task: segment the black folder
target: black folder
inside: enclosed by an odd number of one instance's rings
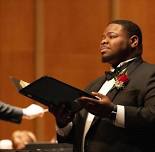
[[[88,97],[95,98],[93,95],[89,94],[86,92],[70,85],[54,78],[52,77],[46,76],[42,76],[42,77],[36,80],[31,83],[24,82],[23,80],[19,80],[15,78],[11,77],[12,81],[15,85],[19,93],[20,93],[23,95],[33,99],[49,107],[52,105],[53,106],[58,106],[62,104],[66,104],[70,109],[70,110],[75,111],[81,108],[81,104],[75,100],[82,96],[86,96]]]

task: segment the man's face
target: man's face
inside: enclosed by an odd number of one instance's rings
[[[129,54],[130,54],[130,50],[129,39],[127,32],[121,25],[117,24],[109,24],[105,30],[103,34],[102,39],[100,46],[100,51],[102,55],[102,62],[107,62],[111,64],[117,64],[122,61],[126,60]]]

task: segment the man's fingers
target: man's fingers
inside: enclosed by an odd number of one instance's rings
[[[97,103],[101,103],[100,102],[99,100],[87,97],[82,97],[81,96],[80,101],[85,102],[87,103],[85,104],[92,104],[93,105]]]
[[[99,99],[101,100],[104,96],[104,95],[97,92],[92,92],[92,96],[93,95]]]

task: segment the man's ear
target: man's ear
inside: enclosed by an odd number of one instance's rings
[[[137,47],[139,42],[139,40],[137,35],[134,35],[130,37],[130,46],[133,48]]]

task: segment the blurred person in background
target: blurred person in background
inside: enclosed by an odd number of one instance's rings
[[[12,141],[13,149],[24,149],[27,144],[36,142],[37,140],[35,135],[31,131],[23,130],[16,130],[18,131],[14,131],[12,135]]]
[[[6,139],[0,140],[0,149],[24,149],[27,144],[36,142],[37,141],[36,137],[33,132],[26,130],[17,130],[13,132],[12,135],[11,139]]]

